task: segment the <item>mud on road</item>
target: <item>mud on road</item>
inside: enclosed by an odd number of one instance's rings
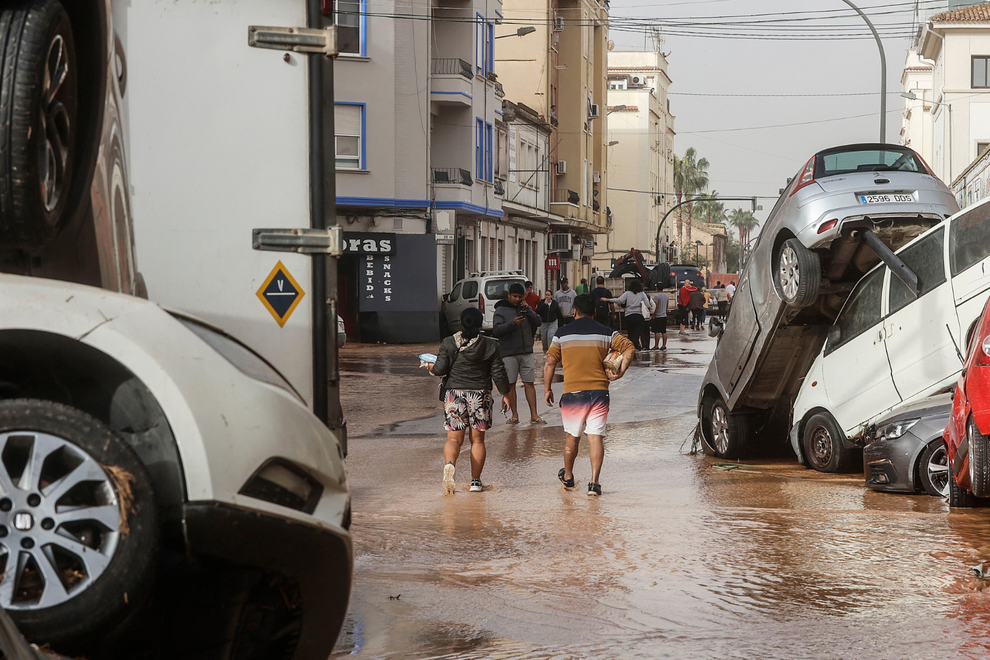
[[[990,509],[949,514],[945,503],[937,498],[874,493],[863,488],[862,475],[822,475],[780,458],[735,465],[688,452],[698,385],[715,343],[695,332],[689,341],[671,340],[668,355],[640,354],[641,359],[614,388],[600,499],[562,490],[556,478],[564,436],[555,409],[546,413],[549,426],[506,426],[500,418],[488,435],[484,493],[467,493],[467,457],[458,466],[458,493],[445,498],[440,487],[442,427],[434,380],[417,368],[416,354],[436,347],[347,347],[344,352],[346,409],[352,436],[348,466],[354,503],[355,581],[350,613],[335,655],[408,658],[859,658],[985,657],[990,647],[990,592],[968,569],[990,555]],[[574,471],[580,486],[589,469],[585,447]]]

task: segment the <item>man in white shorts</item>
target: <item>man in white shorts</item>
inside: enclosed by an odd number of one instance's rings
[[[518,378],[522,380],[526,398],[531,412],[530,422],[534,424],[545,424],[544,420],[538,415],[535,386],[535,360],[533,352],[534,336],[536,330],[542,322],[539,316],[524,300],[525,290],[521,283],[513,283],[509,288],[507,299],[496,303],[493,321],[493,334],[498,340],[501,353],[510,385],[509,402],[511,414],[508,424],[515,424],[519,422],[517,407],[516,384]]]
[[[557,474],[566,489],[573,488],[575,484],[573,469],[582,433],[586,433],[589,441],[592,472],[588,488],[588,496],[601,496],[600,475],[604,457],[603,437],[605,432],[609,407],[609,383],[623,376],[635,355],[635,345],[620,334],[594,320],[595,304],[589,295],[580,295],[574,301],[575,320],[558,330],[548,351],[544,371],[545,399],[547,405],[553,406],[554,396],[551,388],[557,363],[563,364],[564,392],[559,401],[566,439],[564,454],[564,466]],[[613,349],[622,355],[616,372],[606,371],[603,361]]]

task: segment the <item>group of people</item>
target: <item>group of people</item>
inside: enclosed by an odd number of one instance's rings
[[[685,279],[678,291],[677,303],[680,329],[679,335],[686,335],[686,327],[696,330],[704,329],[708,307],[713,297],[715,298],[717,307],[717,316],[724,320],[735,292],[735,284],[723,285],[719,280],[712,291],[697,288],[689,279]]]
[[[588,436],[591,453],[592,474],[588,486],[588,496],[601,495],[600,474],[604,456],[603,440],[609,407],[608,384],[624,375],[635,354],[636,346],[619,333],[595,320],[597,303],[591,294],[578,294],[563,280],[557,294],[546,293],[542,301],[532,290],[532,283],[510,285],[506,299],[496,304],[491,338],[480,334],[485,315],[471,306],[460,314],[462,330],[443,340],[435,363],[429,368],[434,375],[445,377],[443,394],[444,424],[447,436],[444,448],[443,489],[448,493],[455,492],[455,468],[466,434],[470,439],[471,493],[484,490],[481,474],[486,460],[485,433],[492,425],[494,403],[492,384],[502,393],[502,410],[511,414],[508,424],[518,424],[516,381],[521,380],[534,425],[547,423],[537,413],[533,344],[538,329],[547,354],[544,369],[544,400],[549,407],[555,403],[552,388],[556,367],[560,363],[565,378],[560,404],[565,435],[564,464],[557,476],[566,490],[575,488],[573,468],[582,432]],[[613,350],[622,357],[608,369],[605,360]]]

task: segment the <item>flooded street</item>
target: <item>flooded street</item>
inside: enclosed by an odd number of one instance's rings
[[[760,460],[738,465],[689,453],[698,387],[715,342],[697,333],[684,342],[673,333],[668,354],[648,353],[614,386],[600,499],[583,493],[590,472],[586,441],[574,470],[579,489],[566,493],[557,480],[564,437],[557,408],[546,412],[547,426],[507,426],[500,414],[487,439],[486,492],[468,494],[469,468],[465,450],[458,464],[458,493],[444,498],[441,488],[443,430],[435,380],[417,366],[416,354],[433,346],[349,346],[343,350],[344,393],[351,437],[348,464],[354,508],[355,578],[350,611],[334,657],[352,654],[372,658],[828,658],[869,656],[876,658],[986,657],[990,644],[990,592],[968,569],[990,555],[990,509],[949,514],[946,503],[937,498],[874,493],[863,488],[862,474],[826,475],[801,468],[793,459]]]

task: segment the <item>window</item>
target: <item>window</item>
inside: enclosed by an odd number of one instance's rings
[[[462,287],[462,283],[457,283],[454,287],[448,297],[448,302],[455,302],[459,300],[460,296],[460,292]]]
[[[990,61],[990,56],[972,56],[972,88],[990,88]]]
[[[493,128],[492,124],[486,122],[485,127],[485,179],[488,183],[493,181]]]
[[[477,296],[478,292],[478,280],[470,280],[465,282],[464,281],[463,294],[464,299],[473,299]]]
[[[335,107],[334,123],[335,135],[335,165],[337,169],[365,169],[364,129],[364,119],[365,107],[364,103],[337,103]]]
[[[485,291],[485,298],[491,300],[503,300],[507,299],[509,289],[512,284],[524,282],[519,277],[509,279],[493,279],[486,282]]]
[[[990,146],[990,142],[977,142],[977,158],[981,157],[987,150]]]
[[[920,289],[919,298],[932,290],[946,281],[943,257],[944,235],[944,229],[940,229],[933,234],[905,249],[898,255],[904,262],[919,278]],[[905,307],[916,299],[908,287],[898,278],[892,274],[890,281],[889,308],[891,314]]]
[[[488,21],[487,25],[486,36],[487,40],[486,47],[486,74],[489,73],[494,72],[495,65],[494,48],[494,23]]]
[[[481,75],[486,75],[494,70],[494,23],[488,21],[480,14],[476,14],[476,53],[475,58],[476,72]]]
[[[337,30],[338,50],[343,54],[366,55],[366,51],[363,34],[365,27],[365,0],[335,0],[334,5]]]
[[[484,123],[482,119],[476,118],[476,160],[475,167],[477,179],[484,179]]]
[[[838,344],[828,346],[829,351],[833,350],[853,339],[881,321],[881,295],[885,268],[878,268],[866,276],[853,291],[844,307],[837,318],[835,324],[841,332]]]
[[[990,206],[982,205],[960,215],[951,222],[949,242],[950,272],[953,277],[975,265],[990,255]]]
[[[927,168],[914,151],[903,147],[892,147],[888,149],[843,149],[818,154],[815,165],[814,178],[819,179],[840,174],[864,171],[902,171],[927,173]]]

